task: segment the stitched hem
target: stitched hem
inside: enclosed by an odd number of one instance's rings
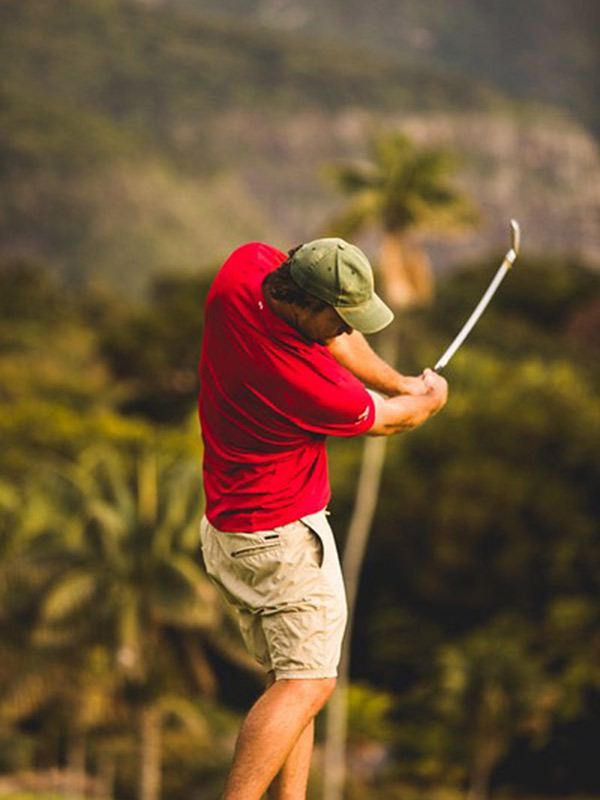
[[[286,679],[325,679],[337,677],[337,669],[331,670],[320,669],[310,670],[298,670],[292,671],[275,669],[274,672],[276,681]]]

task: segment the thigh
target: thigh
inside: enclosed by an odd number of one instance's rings
[[[280,612],[266,618],[263,623],[270,643],[273,669],[277,678],[329,678],[336,677],[347,614],[345,593],[335,540],[324,511],[304,518],[296,523],[286,543],[289,567],[283,594],[287,599],[287,604],[281,606]]]
[[[345,594],[334,538],[323,512],[287,525],[256,533],[217,532],[208,522],[203,523],[202,534],[203,554],[207,570],[228,601],[238,609],[242,634],[249,650],[265,668],[273,670],[277,678],[309,677],[328,678],[336,675],[346,618]]]

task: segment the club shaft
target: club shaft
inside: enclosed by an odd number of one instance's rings
[[[449,347],[435,365],[434,370],[438,372],[445,367],[465,340],[486,308],[500,284],[516,260],[520,249],[521,233],[520,224],[513,218],[510,223],[511,247],[505,256],[503,262],[497,272],[477,306]]]
[[[438,371],[444,368],[465,340],[483,313],[514,261],[514,256],[511,260],[508,255],[498,270],[495,276],[478,304],[454,340],[435,365],[434,370]]]

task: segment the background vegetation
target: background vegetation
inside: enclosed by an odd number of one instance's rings
[[[390,441],[376,516],[360,587],[352,646],[347,800],[448,800],[491,793],[500,798],[600,797],[597,752],[600,735],[600,494],[600,276],[575,245],[580,239],[598,252],[592,188],[598,168],[596,108],[587,89],[597,67],[590,3],[559,4],[434,3],[255,3],[0,0],[2,77],[0,100],[0,437],[0,795],[18,800],[72,796],[217,799],[241,715],[264,684],[241,646],[235,625],[202,573],[195,532],[202,508],[196,369],[202,338],[202,304],[220,257],[244,238],[267,238],[288,247],[302,219],[312,231],[341,212],[343,201],[321,177],[323,163],[364,162],[367,142],[388,125],[429,143],[429,131],[448,131],[469,144],[462,164],[487,242],[485,255],[466,249],[436,281],[434,304],[402,313],[396,340],[400,369],[413,374],[435,362],[483,291],[501,258],[508,214],[524,213],[524,253],[473,335],[448,369],[452,397],[446,411],[421,429]],[[355,494],[362,442],[329,442],[335,528],[342,549]],[[499,143],[509,137],[523,154],[518,181]],[[317,750],[309,797],[320,797],[322,760]],[[525,104],[526,97],[562,105],[558,111]],[[545,205],[527,193],[530,182],[544,188]],[[474,146],[478,137],[494,144],[485,158]],[[437,240],[420,240],[436,258],[443,253]],[[497,228],[488,221],[495,206],[504,209]],[[558,226],[563,215],[578,222],[567,231]],[[425,124],[410,115],[436,112]],[[361,243],[375,253],[369,230]],[[530,133],[534,119],[545,136]]]
[[[361,586],[353,651],[353,677],[366,691],[351,716],[352,786],[370,786],[368,797],[385,796],[397,785],[460,787],[486,743],[494,742],[493,785],[531,794],[599,791],[593,764],[600,688],[597,594],[599,577],[598,502],[600,411],[597,405],[600,278],[575,264],[530,261],[525,256],[469,346],[452,362],[452,403],[431,425],[391,442],[375,524]],[[30,265],[2,268],[2,403],[1,514],[2,673],[0,754],[4,771],[45,771],[84,759],[95,779],[109,781],[117,795],[132,793],[139,779],[132,756],[143,741],[140,717],[147,704],[159,704],[162,727],[164,796],[213,796],[232,741],[235,718],[261,687],[243,655],[235,631],[199,570],[195,528],[201,500],[193,373],[201,336],[201,308],[208,278],[158,280],[148,304],[134,307],[113,296],[66,292]],[[459,272],[440,285],[437,307],[407,316],[400,337],[403,366],[415,370],[433,361],[487,280],[483,265]],[[342,543],[355,485],[361,443],[331,442],[335,524]]]

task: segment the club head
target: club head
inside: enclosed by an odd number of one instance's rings
[[[505,258],[505,262],[508,267],[512,267],[517,257],[520,248],[521,232],[519,223],[515,219],[511,219],[510,225],[511,247]]]
[[[517,256],[519,251],[520,246],[521,232],[519,223],[513,218],[510,223],[511,235],[511,246],[515,253]]]

